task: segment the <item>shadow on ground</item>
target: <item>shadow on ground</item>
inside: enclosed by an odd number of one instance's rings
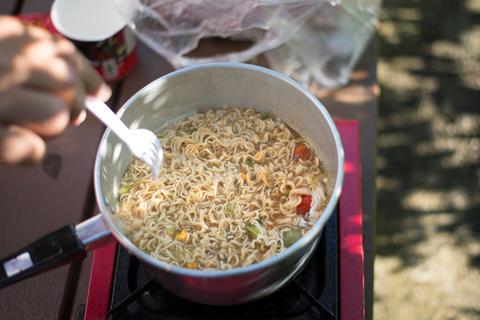
[[[456,1],[391,1],[384,1],[378,38],[379,56],[378,75],[381,88],[377,158],[377,186],[378,194],[375,275],[375,298],[374,319],[478,319],[480,315],[480,110],[480,0]]]

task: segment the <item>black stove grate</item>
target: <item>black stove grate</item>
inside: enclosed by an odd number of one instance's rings
[[[179,297],[169,292],[153,280],[135,257],[129,255],[126,250],[119,246],[117,254],[111,301],[111,308],[109,312],[109,320],[136,320],[145,319],[149,320],[166,319],[290,319],[298,320],[317,319],[336,319],[338,314],[337,307],[338,283],[337,279],[338,251],[337,213],[336,209],[325,228],[318,247],[305,268],[297,277],[274,294],[256,301],[236,306],[211,306],[192,302]]]

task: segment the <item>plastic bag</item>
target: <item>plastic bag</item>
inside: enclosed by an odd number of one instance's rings
[[[120,11],[140,39],[163,56],[176,68],[194,64],[219,61],[246,61],[261,53],[268,51],[266,56],[271,67],[292,76],[308,86],[312,80],[323,86],[331,88],[346,83],[352,68],[365,46],[374,28],[381,0],[115,0]],[[214,37],[227,38],[239,41],[244,40],[251,41],[252,45],[241,51],[201,57],[195,57],[187,55],[198,46],[200,40]]]
[[[271,68],[287,74],[308,87],[314,83],[327,88],[334,88],[346,84],[355,64],[360,57],[374,32],[381,3],[381,0],[342,0],[341,5],[331,6],[324,6],[279,48],[266,52],[266,56]]]

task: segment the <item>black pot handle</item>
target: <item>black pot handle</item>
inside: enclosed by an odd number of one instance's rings
[[[81,241],[78,237],[74,225],[66,225],[58,230],[45,236],[26,247],[5,258],[1,259],[0,264],[0,289],[9,285],[32,276],[56,267],[84,258],[86,254],[85,248]]]
[[[102,219],[101,214],[95,216],[77,225],[67,225],[45,236],[22,249],[4,258],[0,259],[0,289],[27,278],[74,261],[82,259],[86,256],[86,251],[93,249],[106,243],[112,239],[111,234],[105,226]]]

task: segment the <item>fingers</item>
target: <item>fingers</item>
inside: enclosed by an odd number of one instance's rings
[[[73,122],[79,122],[77,118],[84,106],[85,92],[85,88],[75,61],[73,57],[77,54],[73,45],[65,39],[57,40],[52,39],[41,41],[31,45],[24,55],[29,56],[25,59],[31,63],[30,74],[27,80],[23,83],[23,87],[26,87],[41,91],[47,92],[61,99],[65,105],[70,106],[70,120]]]
[[[0,30],[3,30],[0,34],[0,40],[4,38],[5,37],[16,36],[21,35],[24,31],[25,27],[24,26],[20,21],[20,20],[12,16],[1,16],[0,19]]]
[[[107,101],[111,95],[111,89],[91,65],[89,61],[80,53],[76,50],[71,42],[63,38],[56,38],[56,44],[59,56],[64,58],[74,65],[79,75],[79,77],[85,88],[85,92],[89,95],[95,96],[103,101]]]
[[[44,30],[25,26],[17,20],[0,16],[0,102],[0,162],[7,163],[17,163],[27,161],[39,161],[45,153],[45,144],[41,137],[48,137],[56,135],[63,131],[70,121],[77,125],[85,119],[84,101],[87,95],[95,96],[105,101],[110,97],[111,91],[84,57],[79,54],[71,42],[65,39],[53,36]]]
[[[11,68],[10,87],[0,88],[0,93],[6,93],[19,88],[37,92],[47,94],[62,100],[64,105],[70,107],[72,121],[76,119],[83,107],[83,103],[85,96],[85,90],[77,68],[73,60],[66,57],[77,53],[73,45],[68,40],[56,41],[52,35],[47,34],[42,37],[38,34],[26,39],[21,40],[17,39],[9,39],[9,43],[3,42],[1,47],[12,47],[20,50],[8,60],[12,67]],[[27,96],[22,102],[26,99],[31,101],[29,102],[36,106],[36,101]],[[41,108],[44,104],[40,104],[36,107]],[[30,35],[34,29],[29,29]],[[11,43],[17,41],[25,43]]]
[[[64,101],[53,95],[31,89],[20,88],[16,88],[0,94],[0,124],[8,125],[13,124],[27,128],[43,137],[49,137],[57,135],[63,131],[69,123],[70,117],[68,108]]]
[[[112,92],[109,86],[105,84],[105,83],[98,73],[94,70],[86,59],[82,55],[77,52],[73,58],[75,62],[78,73],[79,71],[80,82],[77,82],[76,89],[76,95],[74,100],[71,104],[71,118],[74,124],[81,123],[87,114],[83,111],[86,96],[89,95],[94,96],[103,101],[107,101],[111,97]]]
[[[48,64],[41,65],[30,69],[30,74],[28,79],[23,83],[22,87],[30,88],[50,94],[54,95],[63,100],[66,105],[70,105],[75,101],[77,93],[76,90],[81,84],[80,80],[75,73],[74,67],[68,64],[65,60],[59,58],[55,58],[49,60]]]
[[[39,162],[44,156],[46,148],[44,141],[37,135],[27,129],[15,126],[5,127],[0,125],[0,163],[11,164],[15,164],[29,162]]]
[[[77,54],[77,67],[80,73],[80,77],[85,87],[86,93],[93,96],[97,97],[103,101],[107,101],[110,97],[112,92],[110,88],[103,80],[100,76],[91,66],[87,59],[80,54]]]
[[[64,58],[75,71],[76,75],[76,96],[71,104],[72,108],[72,119],[74,124],[83,121],[86,115],[83,111],[86,95],[94,96],[106,102],[111,96],[111,89],[103,80],[100,76],[91,66],[87,59],[77,51],[75,49],[72,43],[62,38],[56,39],[56,43],[60,57]]]
[[[72,124],[75,126],[77,126],[84,122],[86,118],[87,114],[85,110],[82,110],[79,114],[77,118],[74,120],[73,120]]]
[[[71,104],[71,121],[73,122],[78,121],[80,113],[83,111],[85,103],[86,93],[85,88],[79,81],[76,86],[76,94],[74,99],[72,103]]]
[[[39,34],[24,45],[20,53],[11,60],[13,63],[13,70],[15,75],[10,82],[10,88],[21,87],[31,88],[39,91],[43,91],[51,94],[63,100],[64,104],[70,107],[71,119],[72,123],[79,123],[84,116],[78,118],[84,107],[84,101],[87,94],[95,96],[105,101],[111,96],[111,90],[103,81],[96,71],[90,66],[88,61],[79,54],[71,42],[63,38],[57,38],[50,35],[43,35]]]

